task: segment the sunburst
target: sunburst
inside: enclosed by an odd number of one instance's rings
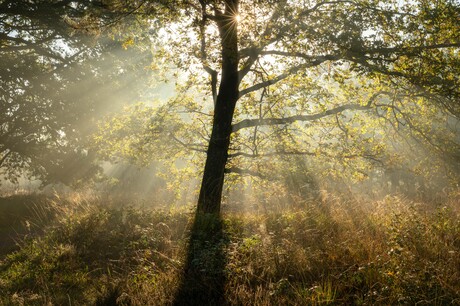
[[[240,23],[242,19],[241,15],[237,14],[234,16],[234,20],[238,23]]]

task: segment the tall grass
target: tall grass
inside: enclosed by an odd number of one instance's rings
[[[406,304],[431,305],[460,304],[460,215],[457,197],[437,202],[415,202],[396,196],[388,196],[384,200],[372,202],[327,195],[317,199],[294,203],[296,208],[272,210],[262,214],[232,212],[223,215],[223,229],[226,241],[215,246],[224,248],[226,261],[222,271],[214,271],[225,275],[224,300],[227,305],[326,305],[330,304],[383,305]],[[113,207],[96,198],[85,199],[74,195],[74,198],[56,199],[48,206],[54,213],[54,221],[45,226],[43,234],[24,239],[18,251],[9,254],[0,262],[0,305],[172,305],[182,280],[193,216],[190,208],[170,210],[155,210],[131,206]],[[211,254],[201,254],[204,261],[213,259]],[[210,269],[217,266],[204,265]]]

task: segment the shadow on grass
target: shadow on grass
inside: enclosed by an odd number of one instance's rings
[[[174,305],[225,305],[224,288],[226,279],[225,275],[226,257],[225,251],[228,244],[229,240],[223,230],[223,223],[220,216],[208,214],[196,214],[190,237],[186,262],[184,267],[183,276],[174,300]]]
[[[28,195],[16,195],[0,197],[0,259],[10,253],[19,249],[17,242],[22,240],[27,236],[34,236],[42,234],[42,230],[43,226],[49,223],[54,218],[55,212],[52,208],[50,199],[46,196],[34,194]]]

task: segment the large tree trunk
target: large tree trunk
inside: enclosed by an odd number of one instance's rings
[[[207,152],[207,157],[201,186],[197,209],[198,213],[220,214],[220,210],[225,170],[228,157],[228,151],[230,143],[230,137],[232,130],[232,120],[237,100],[239,96],[238,87],[238,55],[236,15],[238,11],[238,0],[227,0],[224,14],[219,16],[218,25],[220,33],[222,50],[222,71],[221,80],[214,110],[213,125],[211,136]]]

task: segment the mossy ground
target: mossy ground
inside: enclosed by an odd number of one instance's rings
[[[389,305],[402,304],[435,305],[460,304],[460,215],[458,197],[453,197],[437,202],[410,201],[393,195],[379,201],[361,201],[329,196],[325,198],[296,203],[295,208],[264,212],[228,213],[223,215],[218,228],[219,233],[210,238],[191,235],[194,229],[192,208],[172,209],[149,209],[126,205],[122,207],[111,205],[100,199],[78,197],[63,199],[45,199],[30,197],[27,201],[36,203],[34,214],[23,213],[23,224],[30,224],[18,233],[19,248],[1,256],[0,267],[0,305],[189,305],[203,303],[203,296],[193,296],[205,291],[214,293],[208,304],[247,305]],[[15,226],[4,219],[2,228]],[[195,276],[196,281],[186,281],[188,273]],[[8,198],[11,203],[18,203],[18,198]],[[37,218],[41,218],[42,222],[31,222]]]

